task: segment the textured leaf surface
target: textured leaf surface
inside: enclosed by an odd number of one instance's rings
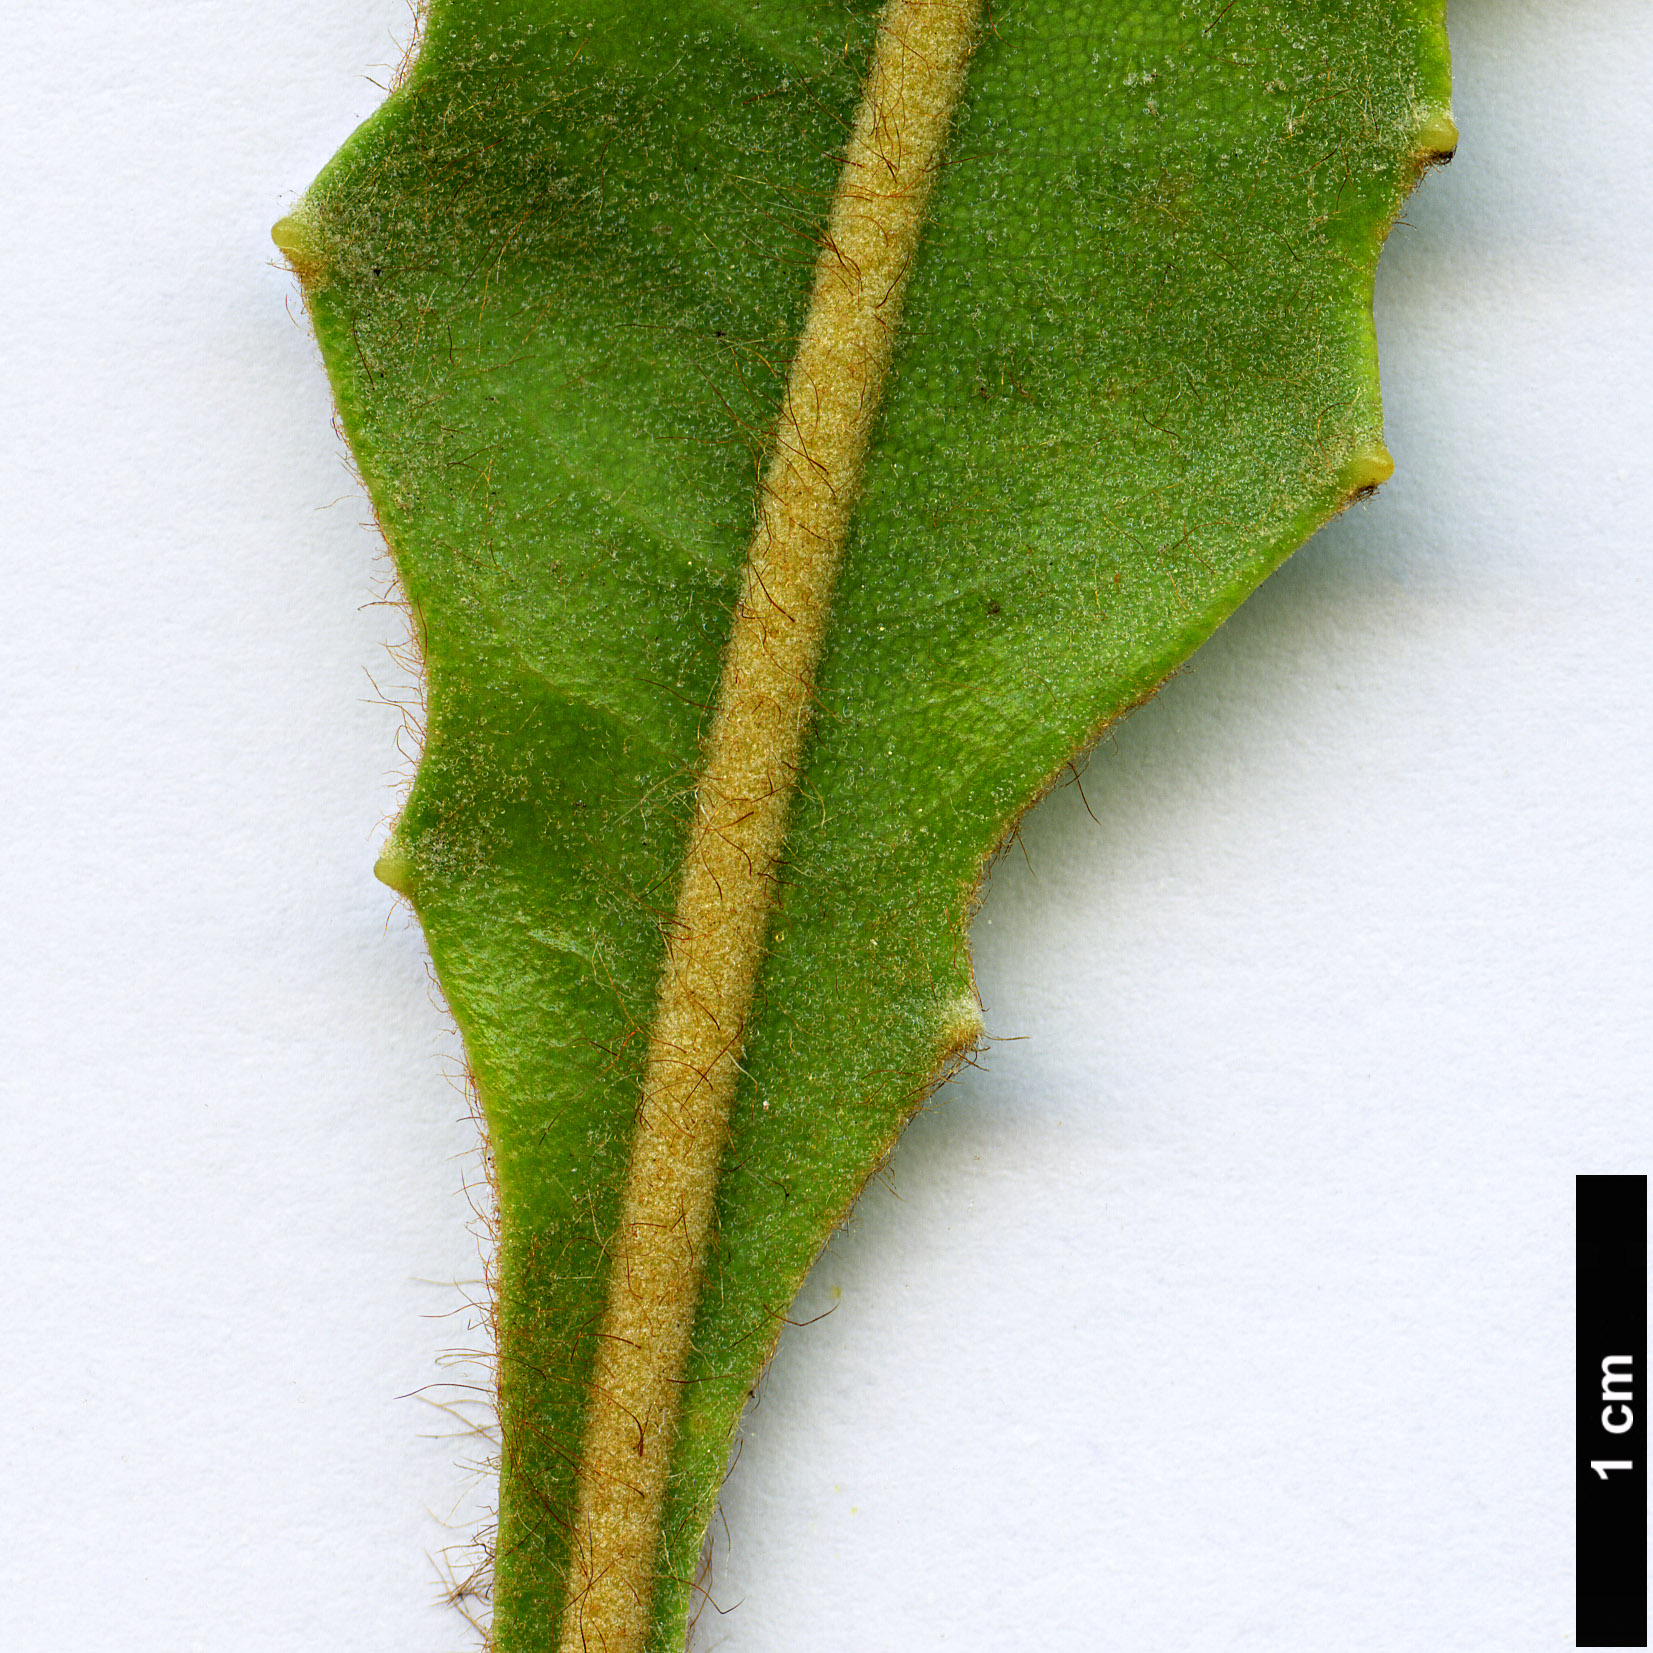
[[[738,1416],[803,1274],[940,1070],[979,1033],[964,928],[985,864],[1018,814],[1100,728],[1146,696],[1312,528],[1386,475],[1369,313],[1381,237],[1422,168],[1452,143],[1440,0],[1161,5],[1034,0],[995,16],[974,60],[917,264],[818,679],[818,709],[737,1096],[668,1502],[654,1644],[680,1646],[697,1557]],[[427,751],[382,869],[416,904],[485,1100],[501,1201],[500,1321],[505,1450],[495,1606],[502,1653],[556,1648],[593,1338],[696,771],[770,435],[876,23],[875,9],[791,0],[519,1],[437,4],[413,73],[316,182],[289,237],[351,440],[416,614],[428,668]]]

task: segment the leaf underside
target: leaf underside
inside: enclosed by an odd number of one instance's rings
[[[1020,812],[1107,723],[1143,700],[1314,527],[1385,476],[1370,303],[1381,239],[1422,169],[1451,145],[1443,0],[1202,0],[1201,4],[1029,0],[994,16],[973,61],[915,271],[818,678],[818,705],[737,1094],[670,1485],[652,1647],[681,1648],[699,1551],[741,1410],[809,1265],[942,1069],[979,1030],[965,928],[984,868]],[[329,165],[300,208],[299,268],[346,429],[415,615],[428,673],[425,757],[381,866],[416,905],[485,1105],[500,1199],[499,1322],[503,1457],[493,1633],[500,1653],[555,1649],[595,1327],[693,789],[766,453],[878,15],[864,0],[438,0],[410,76]]]

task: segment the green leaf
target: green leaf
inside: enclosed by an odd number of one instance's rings
[[[1369,300],[1381,240],[1416,178],[1453,146],[1441,0],[1136,5],[1030,0],[991,17],[972,58],[909,282],[814,685],[815,710],[749,1014],[733,1036],[741,1072],[728,1115],[710,1244],[694,1252],[693,1333],[669,1440],[669,1479],[645,1619],[651,1648],[681,1647],[699,1554],[739,1415],[807,1268],[927,1092],[980,1034],[966,926],[986,866],[1022,811],[1107,724],[1140,703],[1311,530],[1386,477]],[[379,870],[415,903],[486,1107],[501,1219],[497,1314],[504,1442],[494,1604],[499,1653],[562,1648],[570,1577],[580,1580],[581,1481],[625,1190],[689,832],[765,472],[775,472],[777,419],[880,21],[874,6],[795,0],[454,0],[436,5],[408,78],[334,160],[277,237],[301,275],[344,422],[415,615],[428,675],[426,753]]]

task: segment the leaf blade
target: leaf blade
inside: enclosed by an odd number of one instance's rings
[[[1288,27],[1258,5],[1165,12],[1031,7],[1004,20],[981,52],[920,265],[819,685],[822,709],[734,1116],[718,1233],[672,1487],[656,1646],[677,1638],[731,1429],[803,1271],[946,1057],[975,1034],[964,924],[983,864],[1009,823],[1077,749],[1159,682],[1306,533],[1382,468],[1369,287],[1380,236],[1423,161],[1446,95],[1438,5],[1304,7]],[[814,7],[748,8],[442,7],[410,84],[317,185],[315,235],[332,270],[311,298],[343,413],[428,641],[430,745],[395,844],[490,1110],[506,1225],[502,1263],[507,1539],[500,1558],[500,1647],[551,1647],[594,1316],[688,795],[750,511],[753,475],[807,289],[809,224],[820,217],[868,29],[832,36]]]

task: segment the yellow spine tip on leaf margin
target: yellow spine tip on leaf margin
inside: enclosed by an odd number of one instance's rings
[[[1444,111],[1437,111],[1425,121],[1418,134],[1418,142],[1421,153],[1436,161],[1443,162],[1450,161],[1459,143],[1459,130],[1451,115]]]
[[[393,891],[405,897],[411,897],[414,871],[411,859],[394,838],[382,850],[373,868],[374,876]]]
[[[1349,458],[1338,474],[1338,487],[1342,504],[1346,505],[1368,496],[1393,475],[1395,468],[1395,461],[1385,448],[1378,446]]]
[[[298,214],[289,214],[276,222],[271,228],[271,239],[284,256],[290,267],[306,287],[317,284],[325,270],[325,261],[316,243],[310,227]]]
[[[967,1050],[982,1039],[986,1030],[980,1006],[973,997],[955,1000],[950,1006],[944,1039],[947,1048],[954,1050]]]

